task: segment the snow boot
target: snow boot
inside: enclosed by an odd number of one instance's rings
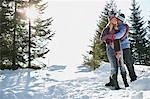
[[[111,77],[109,77],[110,81],[104,85],[107,87],[108,87],[112,86],[113,88],[114,84],[113,81]]]
[[[137,80],[137,77],[136,74],[135,75],[134,68],[132,68],[133,66],[131,65],[130,67],[128,65],[127,67],[129,72],[129,76],[130,76],[131,80],[130,80],[132,83],[133,81]],[[132,67],[131,66],[132,66]]]
[[[129,87],[129,85],[126,78],[126,73],[121,73],[122,77],[125,87]]]
[[[113,74],[112,76],[112,80],[114,85],[115,90],[117,90],[121,89],[119,86],[117,79],[117,74]]]
[[[131,77],[130,76],[131,80],[130,81],[132,82],[136,80],[137,80],[137,76],[136,75]]]

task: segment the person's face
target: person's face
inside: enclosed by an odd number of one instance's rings
[[[116,19],[115,17],[111,19],[110,22],[111,23],[114,25],[118,24],[117,23],[117,17]]]

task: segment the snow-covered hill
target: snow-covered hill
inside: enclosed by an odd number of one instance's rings
[[[135,66],[135,69],[138,76],[138,80],[134,82],[130,83],[130,87],[125,89],[117,90],[111,90],[103,85],[108,82],[108,80],[110,72],[110,64],[108,63],[103,63],[100,68],[94,71],[90,71],[87,67],[83,66],[66,66],[54,65],[44,69],[35,71],[27,69],[23,70],[9,71],[8,70],[0,71],[0,99],[150,99],[150,71],[150,67],[140,66]],[[119,83],[121,87],[124,87],[121,76],[119,74]],[[128,76],[128,81],[130,80]]]

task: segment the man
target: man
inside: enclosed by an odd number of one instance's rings
[[[129,73],[130,78],[131,80],[130,79],[131,82],[136,80],[137,78],[136,74],[135,73],[133,63],[134,63],[132,57],[130,49],[130,43],[128,37],[125,32],[127,32],[127,28],[129,27],[125,26],[125,24],[123,22],[125,18],[125,15],[123,14],[119,14],[116,18],[118,19],[118,23],[124,25],[124,29],[123,29],[119,32],[123,32],[121,34],[117,33],[116,32],[115,37],[120,37],[118,39],[122,38],[121,39],[121,45],[123,52],[123,58]],[[110,76],[110,82],[104,85],[107,86],[114,86],[114,84],[111,78]],[[122,34],[124,31],[124,35]]]

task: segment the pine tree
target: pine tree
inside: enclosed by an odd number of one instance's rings
[[[147,62],[146,63],[147,59],[147,51],[146,46],[148,42],[145,37],[147,33],[146,30],[146,28],[144,26],[145,22],[143,21],[143,17],[140,16],[141,12],[140,7],[136,1],[137,0],[132,0],[132,8],[129,10],[131,10],[131,14],[129,22],[130,22],[131,26],[130,25],[131,29],[130,34],[131,48],[133,53],[133,57],[134,57],[136,63],[142,64],[146,64]]]
[[[47,45],[51,39],[53,37],[54,33],[52,33],[51,28],[52,18],[44,19],[43,19],[40,17],[35,21],[33,23],[30,27],[31,27],[31,29],[30,40],[29,39],[29,32],[27,27],[29,26],[28,19],[26,15],[26,11],[25,9],[29,7],[29,3],[31,7],[33,5],[34,5],[40,14],[38,15],[41,16],[44,12],[44,10],[46,7],[47,6],[45,2],[43,5],[42,0],[31,0],[30,4],[28,1],[24,0],[2,0],[0,3],[1,3],[0,12],[1,10],[0,17],[1,21],[0,26],[1,35],[0,42],[1,43],[0,48],[0,66],[3,68],[16,69],[16,67],[20,66],[27,67],[28,62],[31,61],[29,62],[33,61],[38,58],[44,58],[44,55],[48,53],[49,52],[49,48],[48,50]],[[32,60],[27,60],[29,59],[28,55],[28,49],[30,47],[30,53],[31,51],[30,59]],[[10,67],[6,67],[6,63],[8,64],[9,62]],[[30,45],[29,44],[29,40],[30,42]]]
[[[0,0],[0,33],[2,32],[2,0]],[[2,41],[2,35],[0,34],[0,68],[2,65],[2,48],[1,50],[2,45],[1,47]]]
[[[148,20],[148,27],[147,25],[148,33],[148,38],[150,42],[150,20]]]
[[[35,20],[31,20],[28,15],[27,17],[27,12],[21,13],[17,13],[17,34],[16,49],[19,49],[17,53],[17,58],[18,62],[22,65],[25,65],[25,67],[33,68],[31,62],[34,61],[39,58],[46,58],[43,56],[49,52],[49,50],[47,47],[48,44],[51,39],[54,35],[54,33],[52,33],[51,26],[50,28],[52,21],[53,21],[51,17],[47,19],[44,19],[39,16],[42,16],[44,13],[44,11],[47,5],[46,4],[48,3],[43,3],[43,1],[41,0],[30,0],[26,2],[21,1],[19,2],[18,3],[18,9],[25,9],[30,8],[28,9],[33,10],[32,7],[35,7],[36,11],[37,9],[38,16]],[[43,64],[39,64],[45,66],[44,62]],[[31,14],[30,12],[29,14]],[[40,61],[39,63],[41,63]]]
[[[44,55],[48,53],[50,51],[47,47],[48,44],[51,39],[54,35],[54,32],[53,34],[50,27],[52,22],[53,21],[51,17],[47,19],[42,19],[40,16],[39,19],[38,17],[36,21],[35,19],[34,25],[31,25],[31,34],[29,34],[30,38],[29,36],[29,60],[28,60],[29,62],[32,61],[36,60],[38,58],[45,58]],[[34,5],[37,9],[40,15],[42,15],[44,10],[46,7],[46,3],[42,3],[42,0],[32,0],[28,3],[31,3],[28,5],[32,6]],[[30,67],[30,64],[32,63],[29,63],[28,67]]]
[[[108,18],[107,20],[109,14],[113,12],[114,13],[116,13],[117,10],[115,9],[117,9],[116,4],[114,0],[110,0],[105,6],[104,10],[101,14],[99,18],[100,18],[97,25],[98,27],[98,29],[97,29],[94,37],[92,41],[92,45],[90,46],[91,50],[87,52],[88,54],[89,55],[84,55],[84,64],[89,66],[94,69],[98,68],[100,65],[101,61],[108,61],[106,53],[106,48],[105,44],[101,41],[100,40],[100,36],[102,31],[108,22]]]
[[[28,31],[27,26],[28,25],[26,21],[27,20],[25,14],[25,12],[21,12],[19,11],[25,8],[27,8],[28,4],[28,1],[22,0],[17,0],[13,1],[14,5],[13,6],[15,7],[14,12],[14,22],[13,20],[14,26],[13,41],[13,52],[14,56],[13,57],[13,61],[14,59],[16,63],[15,64],[20,67],[22,67],[23,65],[23,68],[25,63],[26,65],[27,59],[26,61],[27,54],[26,56],[27,50],[27,41],[28,43],[27,35]]]
[[[148,31],[147,39],[148,37],[147,50],[147,60],[146,58],[147,62],[146,60],[148,66],[149,64],[150,66],[150,20],[148,20],[147,33]]]
[[[1,42],[0,47],[0,67],[1,69],[5,68],[6,65],[6,68],[10,66],[11,66],[12,61],[11,57],[12,55],[11,51],[12,52],[11,48],[12,49],[11,45],[12,43],[12,33],[11,35],[13,28],[13,18],[12,13],[13,15],[13,10],[11,4],[11,0],[10,1],[6,0],[1,0],[0,3],[0,44]]]

